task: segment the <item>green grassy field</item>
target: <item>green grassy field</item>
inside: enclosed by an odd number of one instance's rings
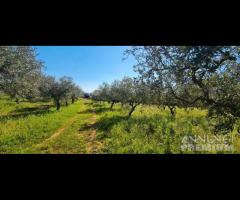
[[[0,98],[0,153],[104,153],[202,153],[240,153],[240,140],[236,130],[229,134],[234,137],[233,150],[225,152],[214,150],[206,152],[204,151],[186,151],[181,149],[182,142],[182,138],[187,135],[212,136],[213,121],[206,119],[206,111],[195,109],[191,110],[177,109],[177,114],[175,119],[172,118],[168,109],[165,110],[154,106],[139,106],[130,119],[127,119],[128,107],[121,107],[121,105],[115,105],[113,110],[109,109],[110,105],[106,103],[93,102],[92,100],[88,100],[82,99],[67,107],[62,107],[60,111],[56,111],[51,102],[35,102],[37,103],[23,102],[16,104],[5,96]]]
[[[234,137],[234,150],[224,152],[216,150],[207,151],[195,151],[181,150],[182,138],[187,135],[196,135],[204,137],[212,137],[213,122],[212,122],[206,118],[207,111],[195,109],[191,110],[177,109],[177,114],[175,119],[172,118],[168,109],[160,109],[154,106],[141,106],[137,108],[136,112],[134,112],[132,118],[127,119],[126,115],[128,110],[122,109],[120,105],[116,106],[113,112],[106,109],[107,104],[100,106],[96,103],[96,107],[100,110],[99,115],[97,138],[104,141],[104,147],[103,152],[112,153],[240,153],[239,138],[236,129],[229,135]]]
[[[67,152],[71,153],[72,147],[79,147],[74,150],[80,149],[83,142],[81,139],[76,140],[70,137],[71,135],[72,127],[77,126],[81,126],[82,118],[87,118],[88,114],[81,115],[77,113],[85,108],[82,100],[73,105],[67,107],[63,107],[60,111],[56,111],[50,102],[36,103],[22,102],[18,105],[14,102],[8,101],[6,98],[1,100],[1,104],[0,131],[0,153],[41,153],[50,152],[55,153],[51,151],[54,147],[58,145],[58,140],[53,141],[57,143],[46,148],[46,144],[43,146],[39,145],[50,137],[60,128],[66,126],[69,134],[66,137],[68,144],[63,143],[61,150],[58,151],[58,147],[56,147],[56,152],[66,153]],[[75,116],[76,120],[72,120]],[[49,145],[51,141],[48,141]],[[77,145],[73,145],[77,143]],[[70,126],[71,128],[67,127]]]

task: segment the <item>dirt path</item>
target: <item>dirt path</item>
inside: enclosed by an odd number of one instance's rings
[[[63,133],[65,129],[73,124],[76,119],[77,115],[76,115],[73,117],[66,123],[53,134],[51,136],[40,143],[36,145],[35,144],[35,148],[38,148],[42,146],[48,142],[55,139],[56,138],[62,133]]]
[[[82,138],[85,144],[85,152],[88,154],[98,153],[102,147],[103,146],[101,142],[97,141],[96,135],[97,131],[96,122],[97,124],[97,115],[92,107],[90,111],[91,114],[92,115],[84,119],[84,123],[79,130],[76,130],[76,133],[73,134],[76,136]],[[56,131],[51,136],[40,143],[39,143],[34,146],[36,149],[40,149],[45,147],[51,145],[51,143],[49,144],[50,141],[54,141],[56,139],[63,133],[65,134],[64,131],[78,120],[79,114],[76,113],[76,115],[68,120],[65,124]]]
[[[79,130],[79,134],[82,134],[84,136],[86,144],[86,151],[88,154],[97,153],[99,152],[102,147],[103,146],[101,142],[97,141],[96,136],[96,128],[97,116],[93,109],[93,113],[92,117],[87,120],[87,124],[86,122],[83,127]]]
[[[55,132],[51,137],[45,140],[45,142],[46,142],[53,139],[57,137],[68,127],[75,121],[76,117],[75,115],[74,117],[69,120],[68,123],[67,123],[62,127]]]

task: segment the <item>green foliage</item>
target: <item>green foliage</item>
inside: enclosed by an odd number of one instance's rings
[[[39,88],[41,95],[42,96],[46,98],[52,98],[57,108],[57,110],[59,110],[61,105],[61,102],[64,102],[67,107],[69,99],[71,99],[71,102],[74,103],[77,99],[83,95],[83,92],[80,87],[76,86],[73,81],[71,77],[65,77],[67,76],[62,77],[58,80],[51,76],[48,76],[42,75],[41,79],[41,83]]]
[[[151,103],[152,99],[152,90],[145,84],[139,80],[128,77],[125,76],[120,82],[116,80],[110,85],[106,83],[103,83],[98,89],[93,92],[93,96],[92,97],[94,100],[111,102],[111,108],[112,110],[114,104],[120,102],[121,102],[122,105],[127,104],[130,106],[130,110],[128,114],[129,118],[135,110],[138,105],[143,104],[147,104]]]
[[[38,86],[40,79],[41,72],[43,65],[42,61],[36,60],[36,54],[35,49],[29,46],[5,46],[0,48],[0,90],[7,94],[18,102],[20,98],[32,98],[38,95]]]
[[[149,46],[139,47],[135,46],[130,48],[126,51],[126,55],[131,55],[136,59],[137,63],[134,67],[138,73],[140,79],[158,91],[161,91],[159,103],[161,105],[168,105],[181,107],[198,106],[203,107],[209,110],[209,117],[213,118],[217,117],[221,118],[216,126],[216,130],[220,133],[222,128],[224,132],[232,132],[235,123],[240,117],[240,98],[239,94],[240,84],[240,63],[239,56],[240,54],[239,47],[233,46]]]

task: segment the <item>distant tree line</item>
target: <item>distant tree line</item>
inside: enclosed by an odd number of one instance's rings
[[[133,69],[138,73],[138,77],[132,79],[126,77],[120,81],[115,81],[110,85],[106,83],[102,84],[97,90],[93,92],[93,98],[97,100],[106,101],[110,102],[112,108],[115,103],[120,102],[124,104],[128,103],[131,107],[129,114],[130,117],[138,104],[156,105],[169,108],[173,117],[176,113],[176,107],[189,108],[196,107],[208,110],[208,117],[216,120],[215,132],[227,133],[233,130],[235,123],[240,117],[240,48],[236,46],[135,46],[126,50],[124,56],[125,60],[129,56],[133,56],[137,63]]]
[[[153,96],[152,90],[149,87],[149,86],[139,81],[139,80],[128,77],[125,77],[120,81],[115,80],[112,84],[103,83],[99,88],[92,93],[92,98],[99,101],[106,101],[110,103],[111,104],[110,109],[113,109],[114,104],[116,103],[120,103],[123,105],[129,105],[130,109],[128,115],[130,117],[138,105],[143,104],[150,104],[151,100]]]
[[[83,95],[82,89],[73,82],[72,78],[68,77],[64,77],[57,79],[51,76],[46,75],[42,72],[44,65],[44,63],[38,59],[36,51],[33,47],[27,46],[0,46],[0,91],[8,95],[18,103],[19,103],[21,99],[33,99],[38,97],[45,98],[52,98],[56,106],[57,110],[59,110],[62,102],[67,106],[69,102],[74,103],[77,99]]]

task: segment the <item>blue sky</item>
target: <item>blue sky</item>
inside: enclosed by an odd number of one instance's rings
[[[99,86],[103,82],[111,82],[116,79],[120,79],[124,76],[136,76],[136,74],[133,70],[133,66],[136,61],[131,57],[123,61],[123,53],[127,46],[36,46],[38,54],[38,58],[44,61],[46,66],[45,73],[54,76],[58,78],[62,76],[68,76],[72,77],[76,84],[78,84],[83,90],[87,92],[91,92]]]

